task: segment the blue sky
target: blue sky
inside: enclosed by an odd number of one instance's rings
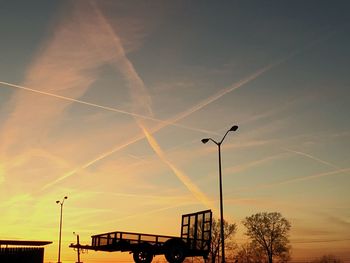
[[[29,2],[9,1],[0,4],[0,195],[3,226],[0,230],[0,238],[44,239],[55,241],[47,250],[46,262],[56,260],[58,208],[54,202],[66,195],[63,255],[65,260],[74,262],[74,252],[67,248],[69,243],[74,241],[73,231],[79,232],[83,242],[88,243],[90,235],[106,231],[119,230],[178,235],[180,214],[208,208],[218,211],[217,147],[213,144],[204,145],[199,141],[207,136],[217,140],[234,124],[240,125],[238,131],[228,134],[222,147],[225,203],[225,219],[238,224],[237,243],[244,243],[246,239],[241,221],[246,216],[263,211],[279,211],[292,222],[291,238],[294,258],[310,258],[325,253],[333,253],[345,258],[350,243],[349,184],[349,148],[350,124],[348,120],[350,78],[348,73],[350,52],[348,1],[226,1],[219,3],[212,1],[141,2],[131,1],[33,1]],[[102,253],[86,256],[109,262],[108,256]]]

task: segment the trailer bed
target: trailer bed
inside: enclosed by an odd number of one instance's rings
[[[178,238],[178,237],[173,236],[157,235],[140,233],[126,232],[117,231],[115,232],[111,232],[102,234],[94,235],[92,237],[92,246],[85,246],[85,248],[102,251],[107,251],[111,252],[116,251],[130,251],[130,248],[138,246],[141,244],[149,244],[156,247],[160,247],[166,242],[171,239]]]

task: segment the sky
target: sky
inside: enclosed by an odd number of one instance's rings
[[[47,240],[54,242],[45,249],[45,262],[57,262],[60,207],[55,202],[68,196],[63,205],[62,262],[76,262],[75,252],[67,247],[77,239],[73,232],[78,233],[82,244],[91,244],[90,235],[113,231],[127,231],[179,236],[181,214],[212,208],[215,217],[219,218],[218,147],[213,143],[202,144],[200,139],[209,138],[219,141],[232,125],[239,125],[238,131],[228,133],[221,147],[224,202],[224,218],[239,228],[234,240],[240,245],[248,241],[242,221],[246,217],[259,212],[280,212],[292,225],[290,236],[293,260],[314,258],[326,254],[334,254],[350,263],[350,165],[350,124],[349,120],[350,90],[350,22],[348,1],[84,1],[15,1],[0,1],[0,239]],[[91,252],[82,256],[83,262],[131,262],[132,257],[126,253]]]

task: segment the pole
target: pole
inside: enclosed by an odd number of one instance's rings
[[[59,234],[59,242],[58,257],[58,261],[56,262],[61,263],[61,243],[62,229],[63,213],[63,206],[65,199],[69,198],[66,196],[61,200],[63,201],[56,201],[57,204],[60,204],[60,217]]]
[[[221,159],[221,145],[223,142],[228,133],[232,131],[236,131],[239,127],[237,125],[233,125],[225,134],[219,143],[211,138],[205,138],[201,140],[204,144],[208,142],[208,141],[212,141],[214,143],[218,146],[219,166],[219,177],[220,197],[220,232],[221,242],[222,248],[221,246],[222,254],[222,263],[225,263],[225,253],[224,234],[224,227],[223,208],[223,202],[222,183],[222,178]]]
[[[58,258],[58,263],[61,263],[60,258],[61,254],[60,256],[61,252],[61,242],[62,226],[62,217],[63,207],[63,203],[64,202],[60,203],[61,208],[60,211],[60,222],[59,237],[59,243]]]
[[[77,242],[78,246],[77,250],[78,262],[76,263],[82,263],[80,260],[80,246],[79,239],[79,235],[77,235]]]
[[[224,234],[224,227],[223,208],[223,203],[222,184],[222,178],[221,159],[221,143],[217,143],[218,147],[219,163],[219,177],[220,195],[220,221],[221,237],[221,241],[222,249],[221,247],[222,253],[222,263],[225,263],[225,253]]]

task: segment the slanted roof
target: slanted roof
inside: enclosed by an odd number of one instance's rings
[[[50,241],[37,241],[19,240],[0,240],[0,246],[3,245],[7,245],[24,246],[42,246],[47,245],[53,243]]]

